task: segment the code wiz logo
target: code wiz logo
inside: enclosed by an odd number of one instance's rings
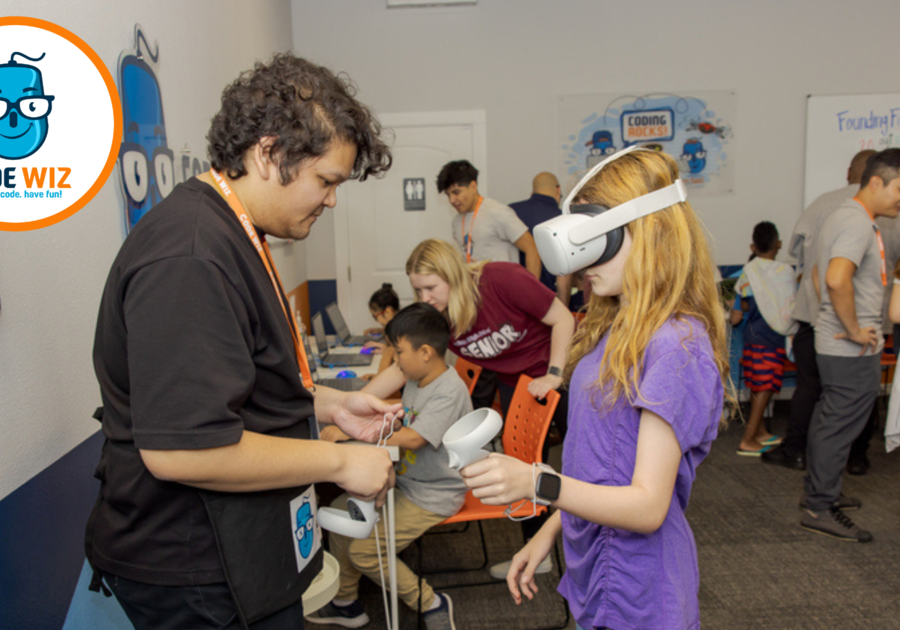
[[[24,231],[47,227],[65,219],[84,207],[102,187],[114,167],[122,125],[121,109],[112,76],[94,51],[76,35],[50,22],[26,17],[0,18],[0,231]]]
[[[32,62],[39,62],[45,57],[44,53],[35,59],[15,50],[6,64],[0,65],[0,91],[4,96],[0,98],[0,157],[10,160],[18,160],[33,154],[43,145],[49,130],[49,116],[55,96],[44,94],[42,74],[38,67],[17,61],[16,56]],[[48,167],[27,169],[23,167],[22,172],[27,190],[23,192],[25,198],[42,198],[45,194],[43,190],[32,192],[33,187],[44,189]],[[3,169],[0,184],[6,190],[0,191],[0,198],[17,198],[21,195],[16,190],[16,174],[14,166]],[[65,182],[72,168],[60,167],[62,174],[57,188],[55,167],[50,167],[49,189],[46,193],[48,198],[63,196],[61,189],[72,187]]]

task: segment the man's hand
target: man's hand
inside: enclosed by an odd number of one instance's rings
[[[507,505],[520,500],[534,498],[534,482],[532,466],[513,457],[492,453],[489,457],[469,465],[460,471],[466,486],[474,490],[472,495],[489,505]]]
[[[542,377],[534,379],[528,386],[528,392],[537,399],[541,400],[545,398],[550,390],[558,390],[563,382],[562,377],[548,374]]]
[[[344,396],[338,404],[332,416],[333,423],[339,427],[349,438],[371,443],[375,443],[382,437],[389,435],[392,430],[400,429],[403,413],[401,404],[395,404],[391,405],[373,395],[361,392],[353,392]]]
[[[859,356],[863,356],[867,351],[868,347],[871,345],[873,354],[876,351],[879,340],[878,333],[874,327],[867,327],[863,328],[858,328],[854,334],[846,333],[841,333],[834,335],[834,339],[847,339],[861,345],[862,349]]]
[[[383,505],[388,492],[395,484],[393,465],[387,450],[366,445],[353,445],[347,444],[339,447],[344,454],[343,461],[335,482],[351,496],[368,501],[374,500],[377,509]]]

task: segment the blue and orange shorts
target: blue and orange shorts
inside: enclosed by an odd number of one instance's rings
[[[760,345],[744,345],[742,364],[744,380],[747,387],[751,392],[771,391],[777,393],[781,391],[786,354],[784,348],[776,348]]]

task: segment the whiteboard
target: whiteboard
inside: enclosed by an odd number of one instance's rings
[[[851,160],[856,153],[865,149],[882,150],[893,147],[900,147],[900,94],[809,96],[807,103],[807,119],[804,208],[820,195],[846,185],[846,174]]]

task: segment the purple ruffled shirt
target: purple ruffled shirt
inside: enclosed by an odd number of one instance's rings
[[[633,475],[641,409],[648,408],[672,426],[683,453],[669,510],[662,527],[648,535],[599,525],[561,512],[567,569],[557,590],[566,598],[578,623],[585,628],[611,627],[616,629],[671,630],[700,628],[698,599],[699,579],[696,545],[685,514],[698,464],[705,458],[716,435],[723,404],[723,387],[705,327],[694,318],[667,321],[653,336],[644,355],[644,364],[639,386],[642,398],[633,406],[621,397],[609,410],[602,406],[603,390],[594,390],[608,337],[580,361],[574,372],[570,386],[569,426],[563,450],[563,474],[589,483],[616,486],[629,486]]]

